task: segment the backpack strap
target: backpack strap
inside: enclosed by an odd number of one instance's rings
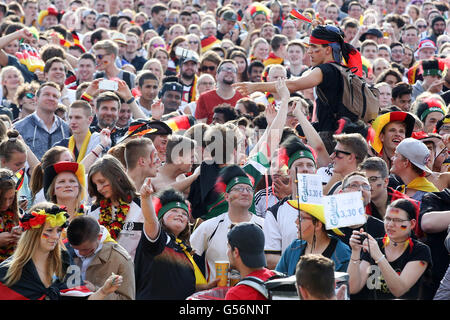
[[[269,299],[269,294],[268,290],[265,285],[265,282],[260,279],[256,277],[255,277],[250,276],[243,279],[236,284],[237,285],[245,285],[250,287],[254,289],[264,296],[267,299]]]

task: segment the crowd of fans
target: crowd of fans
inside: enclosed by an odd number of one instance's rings
[[[406,0],[274,0],[255,2],[244,0],[0,0],[0,299],[56,299],[159,300],[187,299],[200,292],[213,293],[218,285],[215,262],[228,261],[231,274],[239,274],[240,283],[230,286],[222,298],[248,300],[268,298],[248,283],[252,278],[263,282],[278,276],[296,276],[297,294],[303,299],[337,299],[343,295],[334,291],[333,272],[347,272],[349,300],[394,299],[450,299],[449,237],[450,217],[450,72],[450,22],[448,1]],[[365,224],[328,229],[325,205],[301,201],[297,185],[298,174],[316,175],[322,182],[324,196],[360,191],[365,212]],[[355,113],[342,100],[348,83],[337,64],[345,65],[375,92],[377,114],[370,121]]]

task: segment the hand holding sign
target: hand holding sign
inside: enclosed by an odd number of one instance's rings
[[[298,183],[297,183],[299,199],[300,202],[318,204],[323,204],[323,191],[322,180],[321,176],[314,174],[297,174],[297,179]]]
[[[342,193],[325,197],[323,199],[323,203],[325,211],[326,229],[332,229],[345,227],[366,224],[366,219],[364,206],[363,204],[361,191],[358,192]]]

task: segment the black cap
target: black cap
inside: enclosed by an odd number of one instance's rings
[[[183,93],[183,85],[178,82],[168,82],[164,83],[162,88],[159,93],[159,97],[161,98],[167,90],[168,91],[176,91],[181,93],[182,95]]]
[[[172,130],[165,122],[157,120],[153,120],[153,121],[148,122],[147,126],[150,128],[157,129],[157,131],[156,132],[148,133],[150,135],[168,135],[172,134]],[[145,136],[148,134],[144,135]]]
[[[245,265],[250,268],[259,268],[267,266],[264,251],[265,240],[263,230],[256,224],[248,222],[244,222],[236,225],[229,231],[227,236],[230,246],[238,248],[240,257]]]
[[[362,42],[365,41],[367,35],[374,35],[378,38],[383,38],[383,34],[382,33],[379,29],[373,28],[369,29],[365,32],[365,33],[361,35],[359,40]]]
[[[232,10],[226,10],[222,15],[221,17],[225,20],[235,22],[237,21],[237,14]]]

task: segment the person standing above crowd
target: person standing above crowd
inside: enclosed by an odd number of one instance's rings
[[[231,86],[236,82],[237,76],[237,64],[232,60],[223,60],[219,65],[217,69],[217,82],[216,89],[203,93],[198,100],[195,115],[197,120],[208,124],[212,123],[213,109],[218,106],[223,106],[234,107],[237,101],[244,97]]]

